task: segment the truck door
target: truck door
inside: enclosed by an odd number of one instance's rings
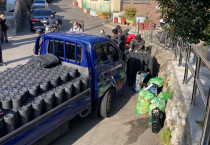
[[[116,88],[116,91],[119,91],[123,86],[126,80],[126,75],[125,71],[126,65],[124,61],[122,61],[121,55],[119,50],[110,42],[104,42],[102,43],[97,43],[94,45],[94,49],[96,54],[96,58],[94,63],[95,65],[95,72],[96,70],[95,80],[97,80],[98,96],[99,97],[100,97],[104,94],[107,89],[113,86]]]

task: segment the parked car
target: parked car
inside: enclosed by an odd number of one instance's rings
[[[42,29],[43,31],[44,27],[44,24],[41,22],[46,21],[48,21],[46,20],[51,17],[49,16],[54,12],[50,9],[34,9],[33,13],[31,14],[30,21],[30,27],[31,31],[33,31],[37,29],[38,28]]]
[[[48,8],[48,5],[47,5],[43,3],[36,3],[32,5],[30,10],[30,14],[33,13],[34,9],[43,8]]]

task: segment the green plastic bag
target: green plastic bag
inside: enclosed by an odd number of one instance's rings
[[[138,99],[137,102],[136,109],[136,113],[139,114],[143,114],[148,113],[149,109],[150,102],[146,101],[142,99]]]
[[[161,77],[157,77],[155,78],[151,78],[148,82],[147,84],[148,86],[152,84],[156,84],[158,87],[162,87],[164,85],[164,81],[162,80],[165,80]]]
[[[149,123],[151,126],[152,122],[152,110],[157,107],[158,109],[159,107],[160,111],[164,113],[165,112],[166,102],[164,99],[159,98],[155,97],[151,102],[151,104],[149,106]]]
[[[139,92],[138,97],[138,98],[142,98],[146,101],[149,102],[154,98],[154,94],[153,94],[149,91],[144,88]]]
[[[157,97],[157,98],[161,98],[165,100],[166,102],[168,99],[167,92],[160,92]]]

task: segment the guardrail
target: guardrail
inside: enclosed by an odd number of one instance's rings
[[[173,40],[169,37],[168,33],[160,30],[162,28],[158,27],[154,28],[155,26],[154,24],[150,23],[150,25],[147,30],[141,30],[141,35],[144,40],[148,42],[154,43],[161,47],[165,48],[164,49],[172,51],[174,54],[174,58],[176,62],[179,55],[179,66],[183,65],[182,64],[182,60],[184,59],[186,63],[185,64],[185,69],[183,83],[187,84],[188,74],[188,70],[190,70],[194,79],[193,90],[192,94],[191,105],[194,106],[196,98],[197,90],[198,89],[204,106],[206,110],[206,114],[205,115],[203,133],[201,143],[201,145],[209,145],[210,143],[210,91],[210,85],[209,87],[209,91],[207,97],[204,93],[204,91],[201,85],[201,82],[199,78],[199,74],[201,66],[201,62],[203,62],[204,66],[210,71],[210,64],[207,60],[194,45],[184,42],[181,38],[178,40]],[[190,62],[190,54],[192,54],[193,53],[195,57],[196,55],[196,62],[195,70],[193,67],[191,63]],[[137,33],[139,33],[139,22],[137,25]]]

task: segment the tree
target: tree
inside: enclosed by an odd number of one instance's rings
[[[181,37],[186,41],[196,44],[202,41],[207,42],[205,43],[210,44],[210,26],[209,22],[210,20],[210,16],[209,1],[207,0],[156,0],[159,4],[160,9],[159,10],[160,14],[161,12],[161,17],[165,20],[167,24],[165,28],[173,38],[176,38]]]

